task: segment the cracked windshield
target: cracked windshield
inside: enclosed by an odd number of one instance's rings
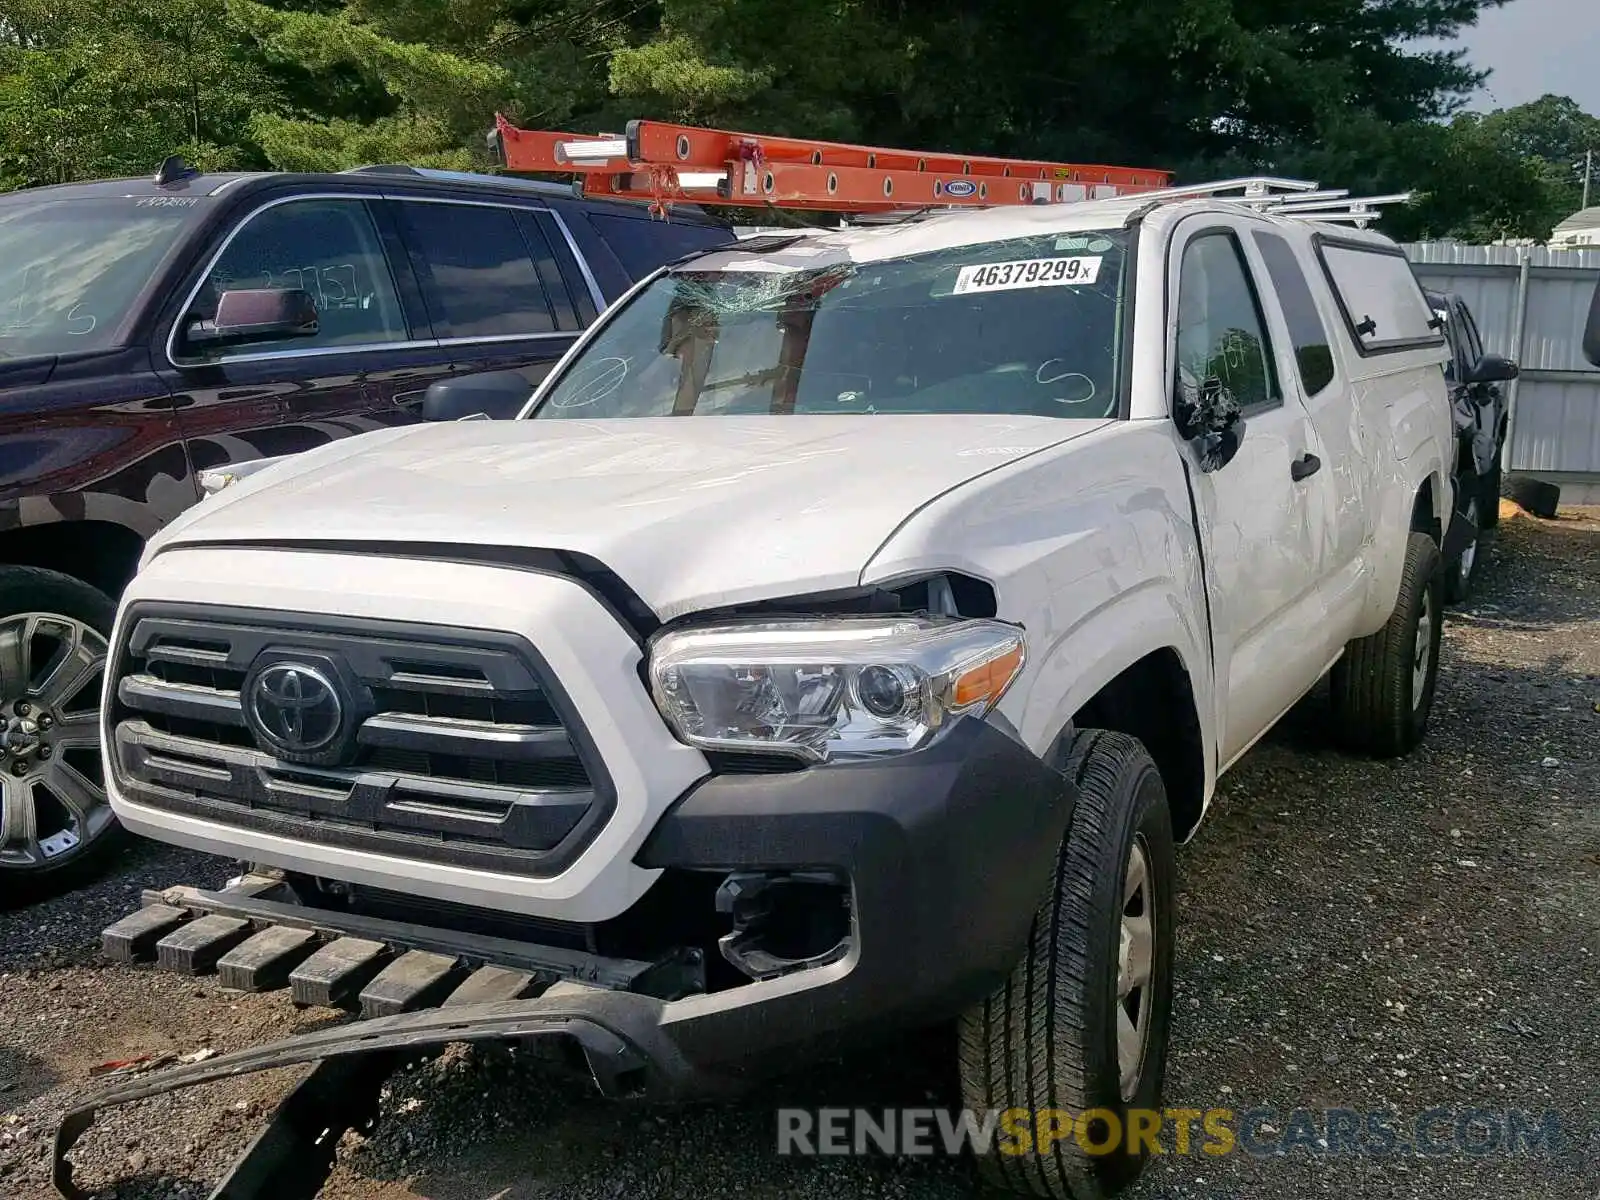
[[[728,271],[667,273],[649,287],[589,346],[534,414],[538,419],[767,414],[985,414],[1105,418],[1117,412],[1119,349],[1126,252],[1124,233],[1096,232],[1009,240],[884,261],[787,269],[753,258]]]

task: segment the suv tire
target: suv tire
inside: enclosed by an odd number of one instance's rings
[[[1074,736],[1061,769],[1077,784],[1076,806],[1058,854],[1049,893],[1034,918],[1026,954],[1002,989],[960,1018],[959,1063],[964,1105],[981,1113],[1027,1109],[1026,1137],[979,1156],[979,1171],[986,1183],[1012,1193],[1066,1200],[1092,1200],[1117,1193],[1141,1173],[1149,1156],[1147,1144],[1128,1152],[1128,1110],[1157,1108],[1164,1076],[1172,998],[1175,888],[1174,835],[1164,784],[1150,756],[1138,740],[1115,732],[1085,731]],[[1041,1151],[1035,1134],[1053,1126],[1038,1116],[1046,1108],[1063,1111],[1053,1127],[1062,1134]],[[1113,1113],[1116,1129],[1098,1118],[1085,1129],[1082,1114],[1098,1109]],[[1088,1154],[1079,1139],[1095,1147],[1116,1143],[1109,1153]],[[1136,944],[1129,941],[1141,928],[1150,932]],[[1143,976],[1145,982],[1128,992],[1129,982]]]
[[[1437,682],[1443,611],[1440,553],[1432,536],[1414,531],[1409,536],[1397,603],[1387,625],[1372,636],[1351,642],[1330,675],[1332,709],[1339,738],[1349,749],[1387,759],[1409,753],[1425,737]]]
[[[77,885],[101,869],[119,844],[121,831],[111,814],[104,791],[99,740],[100,688],[116,604],[108,595],[68,575],[30,567],[4,567],[0,569],[0,904],[24,902]]]
[[[1495,460],[1489,471],[1482,477],[1481,488],[1481,518],[1480,529],[1487,530],[1495,528],[1499,523],[1503,476],[1501,461],[1504,447],[1497,447]]]
[[[1449,563],[1444,574],[1443,598],[1446,604],[1459,604],[1467,599],[1472,590],[1481,560],[1482,540],[1485,510],[1482,487],[1476,475],[1466,474],[1459,481],[1458,492],[1462,499],[1462,515],[1473,528],[1472,541],[1465,546],[1458,557]]]

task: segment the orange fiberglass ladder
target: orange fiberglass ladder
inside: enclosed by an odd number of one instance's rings
[[[1174,187],[1172,171],[934,153],[728,131],[644,120],[629,121],[623,136],[524,130],[499,115],[489,143],[505,168],[513,172],[573,175],[586,196],[606,196],[649,203],[652,213],[665,214],[673,203],[826,211],[847,214],[910,212],[943,207],[984,207],[1066,203],[1148,194],[1163,202],[1211,196],[1290,219],[1368,227],[1385,205],[1408,203],[1412,192],[1353,198],[1346,189],[1323,189],[1315,182],[1265,175]]]
[[[1091,200],[1169,189],[1172,173],[1159,170],[931,153],[736,132],[641,120],[629,122],[622,136],[523,130],[499,115],[490,140],[508,171],[569,174],[580,177],[584,194],[646,201],[659,213],[672,203],[773,207],[853,213],[890,212],[949,206],[983,207]]]

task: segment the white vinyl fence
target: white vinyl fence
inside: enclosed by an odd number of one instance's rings
[[[1477,322],[1487,350],[1512,358],[1521,368],[1520,378],[1511,384],[1511,429],[1505,461],[1506,470],[1530,473],[1563,485],[1563,501],[1600,502],[1600,371],[1586,362],[1581,347],[1583,329],[1600,272],[1600,249],[1562,250],[1542,246],[1488,245],[1438,242],[1410,244],[1404,248],[1421,282],[1431,289],[1461,294]]]

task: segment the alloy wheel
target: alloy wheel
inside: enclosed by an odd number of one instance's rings
[[[1115,1007],[1117,1053],[1122,1099],[1130,1103],[1138,1088],[1150,1042],[1152,1005],[1150,1001],[1156,961],[1156,935],[1147,849],[1142,835],[1135,838],[1127,864],[1119,933],[1117,1000]]]
[[[107,653],[106,639],[96,630],[78,620],[56,614],[22,613],[0,620],[0,869],[34,869],[54,865],[76,855],[111,824],[113,817],[105,796],[98,732],[100,693]]]

